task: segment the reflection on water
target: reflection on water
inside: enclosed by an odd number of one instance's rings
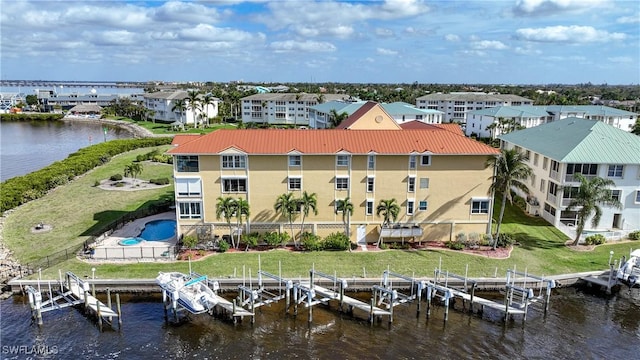
[[[36,121],[32,122],[0,122],[0,181],[4,181],[12,177],[24,175],[49,165],[55,161],[63,160],[70,154],[81,148],[108,140],[133,137],[130,133],[118,128],[107,127],[107,132],[105,136],[102,124],[59,121]]]
[[[640,291],[629,293],[625,290],[615,296],[608,298],[569,288],[554,290],[548,315],[531,312],[524,324],[518,319],[504,324],[499,314],[486,309],[483,316],[469,315],[456,310],[449,311],[449,320],[444,323],[444,309],[439,306],[433,307],[431,317],[428,321],[423,313],[416,317],[416,305],[397,306],[393,324],[382,321],[371,326],[364,315],[356,313],[354,317],[337,313],[337,305],[314,307],[312,324],[307,323],[307,310],[300,307],[298,317],[284,314],[284,301],[257,310],[255,325],[246,320],[238,324],[213,318],[207,315],[190,316],[188,320],[177,323],[165,323],[160,296],[123,296],[123,332],[109,330],[101,334],[93,322],[73,308],[44,314],[44,324],[40,329],[29,321],[29,309],[25,298],[17,297],[2,302],[2,345],[38,345],[57,346],[56,358],[141,359],[153,358],[264,359],[413,359],[422,358],[445,359],[472,358],[515,359],[638,358],[640,335]],[[13,356],[3,353],[2,358],[26,358]],[[358,294],[365,300],[369,294]]]

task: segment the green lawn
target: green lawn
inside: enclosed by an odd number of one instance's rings
[[[318,270],[344,277],[379,277],[387,267],[396,272],[420,277],[433,275],[433,271],[441,261],[443,270],[463,274],[468,264],[470,277],[504,276],[507,269],[513,268],[539,275],[548,275],[606,269],[610,251],[614,251],[616,259],[640,246],[639,241],[599,246],[593,251],[577,251],[564,246],[567,237],[540,218],[527,216],[519,209],[508,204],[501,231],[514,234],[519,243],[508,259],[495,259],[453,251],[439,249],[419,251],[389,250],[374,252],[330,252],[292,253],[282,250],[249,253],[239,252],[217,254],[193,263],[193,270],[216,277],[236,276],[242,278],[243,270],[256,276],[259,255],[263,270],[278,274],[280,266],[285,277],[306,277],[313,266]],[[122,173],[124,167],[138,155],[153,150],[147,147],[114,157],[111,162],[56,190],[44,197],[21,206],[8,217],[4,227],[4,241],[22,263],[37,260],[56,251],[81,244],[92,230],[102,227],[127,212],[134,210],[161,198],[173,198],[173,185],[161,189],[130,192],[108,191],[93,187],[94,181],[108,178],[113,173]],[[44,278],[57,278],[58,270],[75,272],[80,275],[89,275],[93,266],[99,278],[154,278],[158,271],[187,271],[187,262],[138,263],[130,264],[90,264],[77,260],[70,260],[43,271]],[[172,166],[146,163],[140,178],[172,177]],[[31,235],[30,228],[41,221],[55,227],[50,233]]]
[[[115,117],[107,117],[107,119],[124,121],[128,122],[133,123],[150,131],[155,134],[163,135],[168,134],[174,135],[179,134],[191,133],[198,134],[209,133],[215,130],[220,129],[234,129],[238,127],[234,124],[223,123],[221,124],[211,124],[204,128],[189,128],[182,131],[174,131],[170,124],[157,122],[156,123],[149,121],[135,121],[129,118],[121,117]]]

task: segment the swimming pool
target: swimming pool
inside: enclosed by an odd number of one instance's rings
[[[144,228],[140,234],[136,237],[132,237],[123,239],[118,242],[121,246],[130,246],[137,245],[144,241],[164,242],[172,240],[175,236],[177,223],[175,220],[169,220],[165,219],[163,220],[154,220],[146,223]]]

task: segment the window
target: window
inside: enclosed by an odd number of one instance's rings
[[[475,199],[477,200],[472,200],[471,213],[474,214],[488,214],[489,206],[489,200],[487,199]]]
[[[567,175],[576,174],[574,173],[579,173],[586,176],[593,176],[597,175],[597,164],[567,164]]]
[[[179,215],[180,219],[202,219],[201,206],[201,202],[179,202]]]
[[[429,178],[420,178],[420,189],[425,189],[429,188]]]
[[[223,191],[221,191],[227,193],[232,192],[237,192],[239,193],[246,192],[246,185],[247,179],[243,178],[224,178],[226,179],[222,179]]]
[[[524,156],[525,160],[529,161],[530,160],[530,156],[531,154],[530,150],[526,150],[524,154]]]
[[[623,173],[624,165],[609,165],[608,168],[608,177],[622,178]]]
[[[535,186],[536,179],[536,175],[535,174],[531,174],[530,180],[530,184],[533,186]]]
[[[428,207],[428,202],[426,201],[420,201],[419,203],[418,210],[421,211],[426,211]]]
[[[243,155],[223,155],[222,158],[222,165],[223,169],[244,169],[246,164],[246,157]]]
[[[201,178],[175,178],[176,189],[178,196],[201,196],[202,191],[201,188]]]
[[[290,155],[289,158],[289,166],[301,166],[301,156],[299,155]]]
[[[289,177],[288,180],[288,190],[301,190],[301,178],[299,177]]]
[[[375,155],[368,155],[368,169],[371,170],[375,169]]]
[[[538,152],[537,154],[536,152],[534,155],[534,166],[538,166],[539,156]]]
[[[545,191],[545,180],[541,179],[540,186],[540,191],[543,192]]]
[[[431,162],[431,156],[429,155],[424,155],[422,156],[421,157],[421,166],[430,166]]]
[[[611,198],[615,201],[621,202],[621,190],[610,190],[611,192]]]
[[[365,214],[368,215],[373,215],[374,207],[374,201],[372,200],[366,200],[365,207]]]
[[[348,166],[349,164],[349,157],[346,155],[337,155],[336,160],[336,165],[339,166]]]
[[[415,192],[415,182],[416,178],[412,176],[411,176],[407,178],[408,184],[407,192]]]
[[[176,172],[199,172],[199,167],[198,156],[176,156]]]
[[[409,158],[409,169],[416,169],[416,155],[410,155]]]
[[[559,189],[559,185],[556,184],[556,183],[549,181],[549,189],[548,193],[554,196],[556,196]]]
[[[413,200],[408,200],[407,203],[407,215],[413,215],[414,213],[414,209],[415,201]]]
[[[366,193],[367,192],[369,192],[370,193],[374,191],[374,177],[367,177]]]
[[[336,177],[336,190],[348,190],[349,182],[349,178],[347,177]]]
[[[545,203],[544,210],[545,212],[551,214],[549,215],[555,216],[556,214],[556,209],[549,204],[547,203]]]
[[[545,157],[543,159],[543,170],[546,170],[548,166],[548,159],[549,158]]]
[[[635,203],[640,203],[640,190],[636,190],[635,199]]]

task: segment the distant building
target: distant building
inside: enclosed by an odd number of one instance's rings
[[[507,120],[524,128],[528,128],[570,117],[600,121],[624,131],[631,131],[639,115],[635,113],[605,106],[585,105],[568,106],[564,105],[550,105],[546,106],[500,106],[467,112],[466,132],[467,136],[474,134],[482,138],[490,137],[495,138],[502,134],[500,127],[492,126],[502,120]]]
[[[188,92],[183,90],[175,91],[161,91],[144,95],[144,107],[153,111],[152,116],[154,120],[168,123],[177,122],[184,124],[195,124],[196,118],[202,114],[208,119],[215,118],[218,114],[219,105],[221,101],[217,98],[213,98],[213,103],[208,105],[204,110],[193,110],[188,103]],[[181,111],[175,108],[176,100],[181,100],[185,101],[184,109]]]
[[[393,118],[398,124],[415,120],[430,124],[438,124],[442,122],[442,112],[436,110],[424,109],[419,109],[410,104],[402,102],[396,102],[392,103],[382,103],[380,104],[389,116]],[[316,105],[309,108],[309,127],[314,128],[330,128],[330,117],[333,109],[339,114],[344,113],[351,115],[367,102],[355,102],[331,101],[326,103]]]
[[[534,174],[528,179],[528,194],[520,194],[528,199],[527,210],[531,215],[539,215],[571,237],[572,229],[577,222],[577,209],[567,209],[579,184],[574,175],[580,174],[588,178],[597,176],[606,179],[613,180],[612,195],[622,203],[623,209],[601,205],[603,211],[598,229],[590,229],[590,219],[586,229],[595,231],[616,230],[627,232],[640,229],[640,137],[601,122],[581,118],[571,117],[503,135],[499,137],[503,148],[510,149],[514,148],[525,155]]]
[[[88,93],[83,94],[75,93],[57,93],[52,90],[38,90],[36,93],[38,100],[44,111],[52,111],[56,106],[64,110],[68,110],[78,105],[96,105],[102,107],[108,106],[115,100],[122,98],[126,98],[136,102],[141,102],[143,99],[143,94],[98,94],[94,90]]]
[[[519,96],[510,94],[493,94],[477,92],[454,92],[446,94],[440,93],[435,93],[416,98],[416,106],[420,109],[427,109],[438,110],[444,113],[443,122],[453,122],[466,123],[466,114],[471,111],[498,106],[510,106],[533,105],[533,101],[529,99]]]
[[[242,121],[245,123],[252,123],[278,125],[286,125],[309,126],[308,108],[323,102],[335,100],[348,100],[351,96],[342,94],[325,94],[289,93],[264,93],[262,94],[255,94],[242,98]]]
[[[22,103],[26,104],[26,95],[23,93],[8,93],[4,92],[0,94],[0,113],[9,113],[12,108],[16,107],[17,104]]]

